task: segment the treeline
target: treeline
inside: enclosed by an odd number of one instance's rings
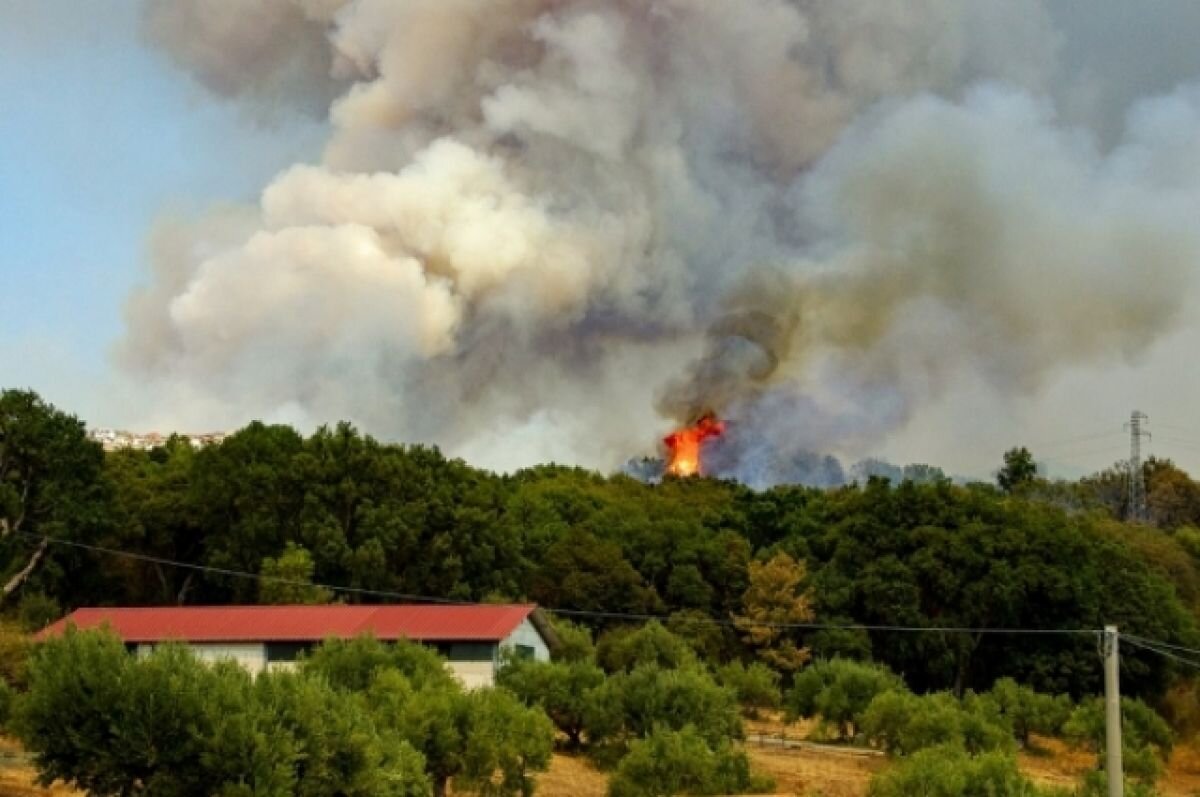
[[[727,481],[670,478],[658,485],[549,464],[504,476],[482,471],[426,447],[383,444],[344,424],[304,437],[289,427],[254,424],[203,450],[176,438],[151,451],[101,452],[78,421],[25,391],[0,392],[0,565],[5,605],[32,626],[79,605],[350,601],[382,601],[400,595],[469,600],[529,600],[572,615],[601,633],[619,631],[622,615],[659,615],[708,663],[761,661],[787,679],[808,657],[875,659],[898,673],[916,692],[987,690],[1004,675],[1042,691],[1080,696],[1098,690],[1094,637],[775,628],[775,623],[920,627],[1094,629],[1110,623],[1147,638],[1194,647],[1200,584],[1194,529],[1182,524],[1162,530],[1121,524],[1088,484],[1048,485],[1016,467],[1004,485],[871,481],[830,491],[792,486],[757,492]],[[1137,649],[1123,656],[1123,686],[1132,694],[1158,698],[1172,683],[1171,661]],[[328,592],[306,583],[343,586],[363,592]]]

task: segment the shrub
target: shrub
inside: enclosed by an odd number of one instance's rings
[[[618,749],[633,739],[646,736],[656,729],[679,730],[688,725],[693,725],[709,744],[715,746],[725,740],[742,738],[742,726],[736,698],[732,691],[718,685],[706,669],[696,666],[669,671],[652,665],[642,665],[630,672],[610,676],[604,684],[593,691],[585,715],[585,726],[590,742],[614,744]]]
[[[1173,747],[1173,735],[1165,720],[1139,699],[1121,698],[1123,757],[1126,774],[1138,782],[1151,784],[1158,779]],[[1106,741],[1105,730],[1105,709],[1103,698],[1095,698],[1079,704],[1063,727],[1063,733],[1070,741],[1098,753],[1098,766],[1103,766]]]
[[[553,662],[513,659],[508,661],[498,674],[498,684],[510,690],[526,705],[540,707],[560,731],[567,736],[571,748],[579,748],[585,724],[585,716],[592,692],[604,682],[605,675],[595,664],[588,661]]]
[[[27,668],[32,646],[30,637],[16,626],[8,623],[0,623],[0,680],[18,689],[24,688],[26,682]]]
[[[56,599],[37,591],[23,594],[18,605],[17,613],[20,626],[24,631],[32,633],[40,630],[62,616],[62,608]]]
[[[172,795],[218,794],[227,797],[300,794],[315,797],[426,797],[430,790],[422,757],[398,737],[380,735],[361,696],[335,692],[324,680],[293,673],[265,673],[253,678],[235,663],[202,664],[185,648],[164,645],[145,658],[132,657],[114,635],[71,631],[38,647],[30,666],[29,691],[18,699],[13,726],[35,758],[41,782],[65,781],[97,796],[143,794]]]
[[[7,730],[10,722],[14,699],[15,697],[12,689],[5,681],[0,681],[0,730]]]
[[[34,652],[30,665],[28,693],[19,701],[13,725],[27,749],[34,753],[40,781],[47,784],[59,779],[97,795],[133,793],[140,788],[177,789],[182,793],[201,788],[201,758],[213,725],[206,696],[216,690],[217,671],[202,666],[180,649],[161,648],[142,662],[134,659],[115,636],[105,633],[80,633],[69,629],[63,637],[46,643]]]
[[[643,739],[633,743],[610,782],[608,793],[612,797],[654,797],[679,794],[700,795],[742,794],[769,790],[773,784],[751,776],[748,758],[744,752],[733,748],[725,741],[712,748],[694,726],[689,725],[677,731],[658,729]]]
[[[686,641],[669,631],[657,621],[652,621],[636,629],[619,628],[609,632],[601,637],[596,650],[597,661],[604,670],[610,673],[627,672],[640,665],[654,665],[663,669],[673,669],[697,664],[697,657]]]
[[[927,748],[873,778],[868,793],[869,797],[985,797],[1039,797],[1067,793],[1045,791],[1038,788],[1020,774],[1016,760],[1012,755],[997,750],[972,757],[957,746]]]
[[[1032,732],[1049,736],[1059,736],[1063,726],[1071,715],[1072,705],[1069,697],[1065,695],[1055,696],[1039,693],[1026,686],[1017,684],[1012,678],[1002,678],[993,685],[990,696],[1010,726],[1016,739],[1024,745],[1028,744]]]
[[[1178,681],[1172,685],[1158,705],[1161,713],[1175,733],[1182,738],[1188,738],[1200,732],[1200,681],[1195,678],[1187,678]]]
[[[820,716],[824,722],[835,727],[839,739],[847,740],[860,731],[862,715],[877,695],[890,691],[902,691],[906,688],[900,678],[880,665],[837,658],[814,663],[798,674],[784,701],[788,718]]]
[[[402,674],[417,688],[432,684],[444,685],[455,683],[442,658],[425,646],[403,640],[385,644],[368,635],[348,640],[331,639],[318,646],[303,662],[302,667],[305,672],[319,675],[336,688],[348,691],[362,692],[368,688],[378,671],[392,668]]]
[[[476,791],[489,795],[526,795],[533,792],[531,773],[548,767],[553,746],[554,727],[542,711],[528,708],[506,689],[483,689],[465,693],[456,682],[434,682],[415,690],[397,669],[380,669],[366,695],[365,710],[385,733],[406,740],[424,756],[425,767],[435,795],[445,795],[449,780],[454,777],[457,791]]]
[[[596,651],[591,631],[586,627],[561,618],[554,617],[552,621],[553,632],[557,639],[557,643],[553,652],[555,660],[566,662],[573,662],[594,660]]]
[[[869,741],[894,754],[911,755],[925,748],[951,746],[973,753],[1006,748],[1012,743],[1009,729],[982,703],[973,703],[969,708],[947,693],[917,696],[908,692],[890,691],[876,697],[864,713],[862,719],[863,733]]]
[[[734,661],[720,668],[717,672],[718,679],[721,684],[735,693],[738,700],[751,716],[756,716],[759,709],[777,708],[781,704],[780,681],[780,674],[760,662],[756,662],[746,665],[739,661]]]

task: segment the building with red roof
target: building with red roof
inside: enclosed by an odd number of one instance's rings
[[[203,660],[233,659],[252,672],[293,665],[300,654],[327,639],[370,635],[384,642],[406,639],[432,646],[448,659],[448,666],[467,687],[492,685],[501,654],[509,649],[518,655],[548,661],[553,635],[543,615],[532,605],[444,605],[209,606],[191,607],[81,608],[39,632],[39,639],[61,635],[69,625],[82,630],[108,628],[122,639],[130,649],[144,654],[161,642],[184,642]]]

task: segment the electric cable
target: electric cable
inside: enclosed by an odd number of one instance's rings
[[[415,602],[451,605],[476,605],[476,602],[441,597],[303,581],[180,561],[22,531],[13,533],[29,539],[116,557],[224,576],[315,589],[324,589],[333,592]],[[907,626],[882,624],[780,623],[750,621],[740,623],[741,627],[769,628],[783,630],[811,630],[919,633],[1015,635],[1095,635],[1103,632],[1098,629],[1074,628],[1059,629],[1029,628]],[[596,611],[539,606],[544,612],[567,617],[585,617],[646,622],[666,622],[671,618],[665,615]],[[737,621],[709,617],[688,620],[700,624],[739,628]]]

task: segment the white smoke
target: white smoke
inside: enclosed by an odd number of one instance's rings
[[[1080,113],[1059,121],[1062,34],[1038,2],[726,0],[283,0],[224,4],[219,15],[204,0],[175,0],[147,5],[146,34],[209,88],[254,106],[327,107],[331,133],[321,163],[294,165],[265,188],[259,206],[165,229],[155,240],[153,281],[131,301],[121,358],[131,368],[225,406],[231,422],[285,415],[312,424],[347,417],[386,437],[434,442],[482,464],[506,468],[554,458],[611,468],[699,410],[713,410],[758,431],[784,461],[809,449],[861,453],[879,442],[960,372],[980,373],[1000,391],[1032,391],[1061,367],[1135,356],[1172,327],[1187,303],[1191,272],[1200,257],[1200,92],[1184,88],[1138,102],[1115,143],[1095,134]]]

